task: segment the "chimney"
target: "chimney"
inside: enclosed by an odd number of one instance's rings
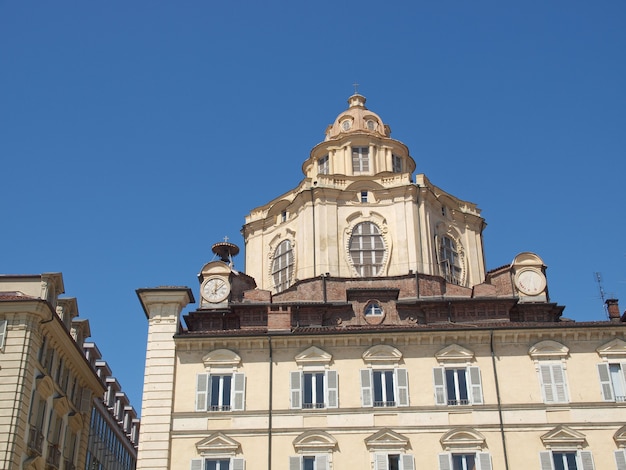
[[[280,306],[276,307],[268,306],[268,321],[267,326],[269,332],[287,332],[291,331],[291,308],[286,306],[284,307]]]
[[[606,302],[608,312],[609,320],[612,322],[617,322],[621,321],[621,317],[618,303],[618,299],[607,299]]]

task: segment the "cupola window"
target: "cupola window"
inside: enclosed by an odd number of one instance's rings
[[[397,155],[392,155],[392,169],[393,173],[402,173],[403,169],[402,164],[402,157],[401,157]]]
[[[360,194],[360,202],[363,203],[367,203],[368,201],[368,192],[366,191],[361,191]]]
[[[363,173],[369,172],[369,147],[352,147],[352,168],[354,174]]]
[[[355,226],[350,241],[350,255],[354,266],[359,276],[376,276],[381,272],[385,253],[385,247],[382,235],[379,228],[373,222],[364,222]]]
[[[348,131],[349,130],[351,126],[351,122],[348,120],[346,120],[342,122],[342,128],[344,131]]]
[[[366,125],[367,125],[368,130],[372,131],[375,130],[376,126],[376,125],[375,121],[371,120],[368,120]]]
[[[276,292],[280,292],[286,289],[292,283],[294,264],[294,260],[293,249],[289,240],[285,240],[280,243],[275,251],[272,266],[272,274],[274,285]]]
[[[318,159],[318,174],[329,174],[329,159],[328,155],[326,155]]]
[[[446,236],[440,237],[439,256],[440,274],[449,282],[456,284],[460,284],[462,271],[461,266],[460,259],[455,241]]]

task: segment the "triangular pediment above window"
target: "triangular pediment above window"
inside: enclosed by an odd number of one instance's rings
[[[438,351],[435,355],[436,359],[441,363],[466,363],[470,362],[474,360],[474,352],[457,344],[452,344]]]
[[[325,431],[317,430],[310,430],[299,435],[293,442],[294,448],[299,452],[331,452],[337,447],[337,440]]]
[[[604,358],[626,358],[626,342],[620,339],[615,339],[611,341],[600,346],[596,350],[599,355]]]
[[[440,440],[442,447],[447,451],[458,450],[456,451],[465,450],[470,451],[477,450],[481,450],[485,445],[486,438],[479,432],[471,428],[460,427],[462,428],[456,428],[445,434]]]
[[[199,454],[205,454],[222,453],[225,454],[235,454],[240,447],[240,443],[220,432],[216,432],[208,437],[196,443],[196,448]]]
[[[568,357],[567,356],[569,352],[569,348],[562,344],[552,340],[544,340],[532,346],[529,350],[528,354],[534,359],[546,359],[550,358],[555,359]]]
[[[582,448],[586,440],[583,434],[568,427],[563,425],[559,425],[547,433],[541,436],[541,440],[546,448],[556,448],[575,449]]]
[[[405,451],[409,444],[409,439],[402,435],[389,429],[383,429],[365,439],[365,443],[368,450],[375,452],[386,451]]]
[[[73,412],[73,411],[68,414],[68,425],[69,425],[73,432],[77,433],[82,429],[83,425],[83,419],[81,413]]]
[[[56,412],[59,416],[63,416],[68,413],[70,409],[70,405],[68,399],[64,396],[58,396],[53,399],[53,406]]]
[[[624,426],[623,426],[617,430],[613,437],[617,445],[621,448],[622,448],[626,447],[626,425]]]
[[[389,345],[376,345],[371,347],[364,352],[362,356],[363,360],[367,363],[398,363],[402,358],[402,353],[396,348]]]
[[[312,346],[295,356],[295,361],[300,365],[310,365],[321,364],[325,365],[329,364],[332,359],[332,355],[315,346]]]
[[[234,352],[230,350],[224,349],[218,349],[210,352],[205,355],[202,360],[206,368],[213,367],[238,367],[241,362],[240,356]]]

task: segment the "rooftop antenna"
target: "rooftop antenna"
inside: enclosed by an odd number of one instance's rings
[[[602,301],[604,313],[608,320],[609,316],[608,311],[606,303],[606,297],[604,289],[602,284],[602,280],[601,273],[599,272],[595,272],[594,274],[597,282],[600,294],[600,297]]]
[[[358,94],[358,90],[359,84],[357,83],[353,83],[355,93],[353,94]]]

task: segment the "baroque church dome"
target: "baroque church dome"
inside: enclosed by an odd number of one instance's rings
[[[391,133],[390,127],[384,124],[381,118],[375,113],[371,111],[365,106],[366,98],[358,93],[356,93],[348,98],[349,108],[338,116],[333,124],[329,125],[326,131],[326,141],[339,138],[347,134],[356,133],[366,133],[389,137]]]

